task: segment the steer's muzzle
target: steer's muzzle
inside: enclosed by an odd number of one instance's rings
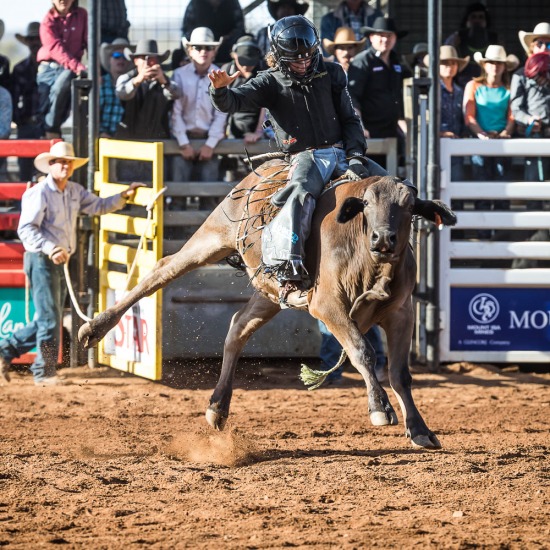
[[[378,230],[373,230],[371,235],[370,244],[370,250],[372,255],[379,260],[386,260],[391,259],[394,254],[397,240],[396,232],[385,229],[380,229]]]

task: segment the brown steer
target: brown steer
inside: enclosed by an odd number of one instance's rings
[[[361,373],[367,387],[369,417],[374,425],[397,424],[397,416],[385,392],[374,375],[374,351],[362,336],[374,324],[382,325],[387,336],[389,361],[389,381],[402,410],[407,435],[415,447],[439,448],[440,444],[434,433],[429,430],[416,407],[412,397],[408,358],[413,329],[412,293],[416,274],[415,260],[409,242],[412,217],[416,214],[451,225],[457,221],[455,215],[439,201],[416,201],[411,190],[395,178],[375,176],[358,182],[343,183],[326,191],[318,201],[306,247],[306,265],[313,284],[306,308],[313,317],[322,320],[342,345],[353,366]],[[261,231],[274,212],[267,198],[286,182],[287,167],[271,161],[260,168],[261,176],[251,173],[219,205],[179,252],[159,261],[152,271],[119,302],[82,327],[78,337],[88,347],[94,345],[112,329],[132,305],[186,273],[206,264],[218,262],[231,255],[240,254],[256,291],[246,305],[234,315],[225,342],[221,375],[210,401],[206,416],[208,423],[216,429],[223,429],[229,413],[235,367],[242,350],[251,335],[279,312],[277,281],[261,271]]]

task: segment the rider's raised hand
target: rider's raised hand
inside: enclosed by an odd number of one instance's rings
[[[241,74],[238,70],[232,75],[228,75],[226,71],[222,70],[212,70],[208,75],[212,85],[215,89],[226,87],[230,84]]]

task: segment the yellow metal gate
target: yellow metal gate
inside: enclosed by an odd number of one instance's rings
[[[138,189],[130,207],[119,212],[104,215],[99,218],[99,311],[103,311],[121,299],[125,292],[135,286],[153,267],[162,256],[163,228],[163,204],[161,199],[155,202],[148,220],[146,208],[163,188],[163,144],[99,139],[99,170],[96,174],[95,187],[101,197],[106,197],[120,192],[127,186],[111,182],[109,170],[113,163],[112,158],[152,162],[152,186]],[[132,309],[127,311],[116,327],[100,342],[98,352],[99,363],[154,380],[159,380],[162,376],[162,292],[158,291],[151,296],[142,299]],[[130,269],[138,255],[135,267]],[[140,236],[144,237],[140,245]]]

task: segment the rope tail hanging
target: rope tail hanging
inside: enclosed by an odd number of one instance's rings
[[[302,382],[308,387],[308,391],[315,390],[323,384],[328,376],[342,366],[342,364],[345,362],[347,355],[343,348],[340,357],[336,365],[330,369],[325,371],[311,369],[307,365],[303,364],[301,366],[301,371],[299,376]]]

